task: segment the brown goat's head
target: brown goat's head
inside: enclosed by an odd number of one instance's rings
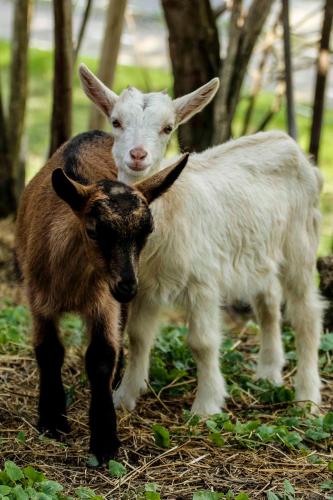
[[[148,236],[153,230],[153,219],[148,205],[166,191],[178,177],[187,163],[188,155],[184,155],[177,162],[158,173],[132,187],[116,181],[103,180],[91,185],[84,185],[69,178],[60,167],[52,172],[52,185],[58,196],[68,204],[80,221],[84,242],[97,272],[105,277],[108,281],[111,293],[117,301],[125,303],[130,301],[135,296],[137,289],[137,271],[139,255],[144,246]]]

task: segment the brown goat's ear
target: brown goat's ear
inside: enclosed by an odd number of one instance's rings
[[[186,165],[189,157],[188,152],[182,156],[174,163],[170,166],[165,168],[161,171],[144,180],[133,185],[145,196],[149,204],[150,203],[167,191],[175,181],[178,177]]]
[[[219,87],[220,83],[219,78],[214,78],[207,83],[196,90],[190,93],[178,98],[174,99],[173,103],[176,114],[176,121],[177,125],[187,122],[192,116],[201,111],[204,107],[208,105],[215,95]]]
[[[88,198],[89,194],[88,188],[68,178],[64,172],[61,168],[56,168],[52,173],[52,185],[57,195],[71,207],[73,211],[77,212],[81,211],[84,207]]]
[[[84,64],[80,64],[79,69],[79,76],[81,81],[82,87],[87,96],[107,117],[110,117],[113,108],[118,98],[117,94],[112,91],[101,82]]]

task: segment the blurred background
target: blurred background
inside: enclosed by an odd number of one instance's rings
[[[0,219],[14,214],[24,184],[41,167],[52,152],[72,135],[90,128],[103,128],[111,130],[103,118],[90,104],[80,88],[77,75],[77,65],[83,61],[112,89],[119,92],[128,85],[133,85],[145,92],[167,89],[173,95],[178,96],[193,90],[215,76],[221,76],[221,88],[213,103],[207,109],[181,128],[171,142],[169,155],[178,149],[199,151],[234,137],[262,130],[276,128],[288,131],[321,167],[327,180],[321,202],[324,215],[323,234],[320,249],[322,255],[332,253],[333,215],[333,74],[328,71],[331,60],[330,39],[333,11],[333,0],[60,0],[0,0]]]

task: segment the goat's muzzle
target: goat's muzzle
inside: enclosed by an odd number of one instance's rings
[[[118,302],[123,303],[127,303],[131,301],[135,296],[137,292],[137,285],[136,281],[132,281],[132,280],[127,281],[123,280],[123,281],[118,282],[116,286],[110,290],[113,296]]]

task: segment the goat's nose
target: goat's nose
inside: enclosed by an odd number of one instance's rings
[[[141,147],[135,147],[130,150],[130,155],[133,160],[143,160],[145,159],[147,155],[147,151],[143,150],[145,149]]]
[[[135,281],[129,281],[123,280],[125,281],[120,281],[117,285],[117,289],[120,294],[126,296],[133,296],[136,294],[137,290],[137,285]]]

